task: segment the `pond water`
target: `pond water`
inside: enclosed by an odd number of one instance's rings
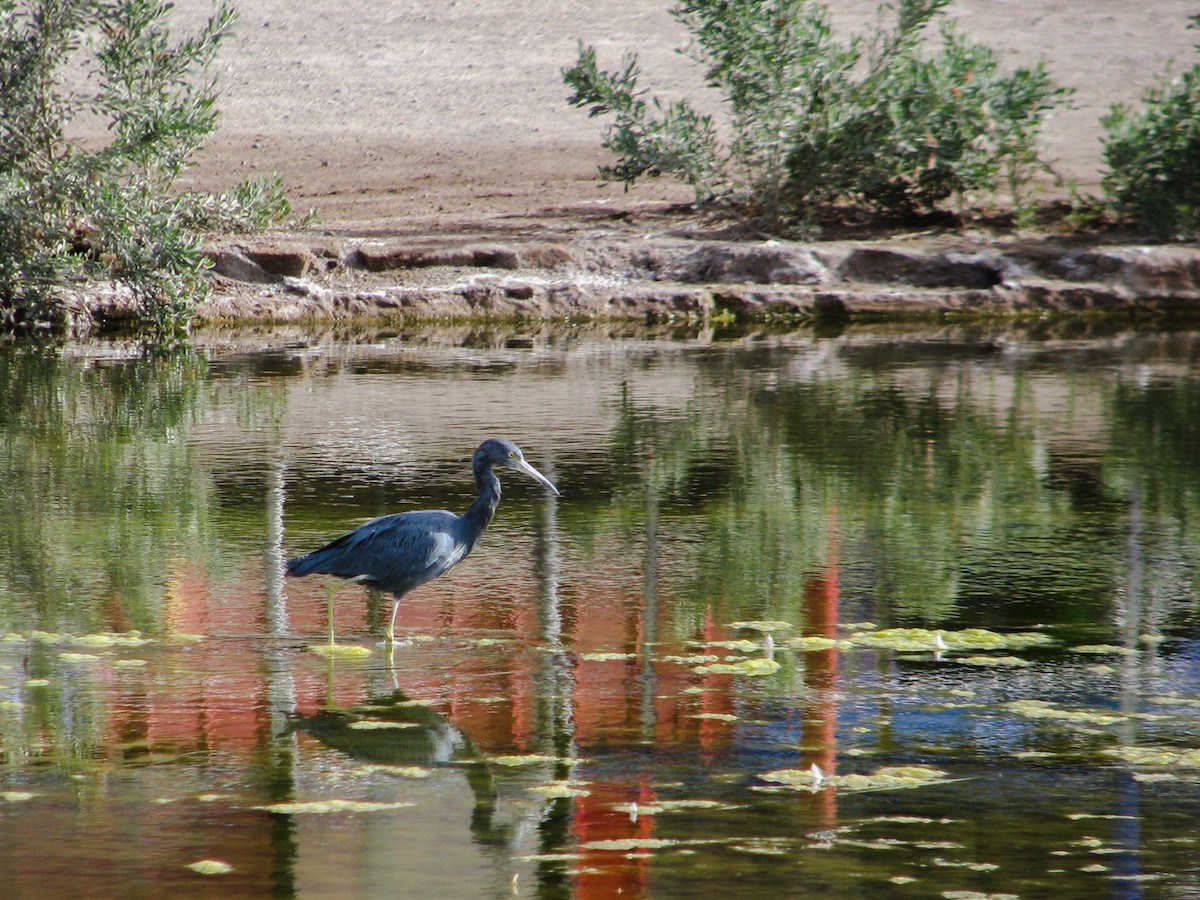
[[[566,329],[203,337],[193,349],[168,356],[108,342],[0,352],[0,860],[4,896],[639,897],[1196,897],[1200,891],[1200,559],[1200,332],[874,331],[767,333]],[[354,585],[336,595],[338,642],[371,651],[361,658],[324,658],[325,580],[283,580],[281,563],[378,514],[416,508],[464,509],[472,497],[469,454],[489,435],[511,436],[562,491],[558,499],[523,477],[507,477],[498,517],[470,560],[405,600],[392,653],[381,644],[380,606]]]

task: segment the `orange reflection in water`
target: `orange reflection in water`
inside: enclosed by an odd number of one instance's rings
[[[693,666],[661,659],[705,653],[707,645],[736,637],[709,609],[692,641],[648,639],[676,633],[671,596],[647,604],[641,584],[632,580],[590,594],[584,586],[557,596],[563,653],[548,654],[537,582],[519,562],[500,561],[486,593],[465,580],[447,580],[410,599],[401,610],[398,632],[437,638],[397,649],[395,670],[364,632],[369,616],[363,592],[351,587],[338,595],[336,628],[348,640],[374,647],[370,664],[329,664],[301,648],[324,637],[324,585],[317,580],[288,584],[288,637],[266,638],[264,572],[245,565],[236,583],[213,584],[199,566],[179,564],[166,592],[164,616],[175,633],[208,635],[205,642],[151,645],[147,678],[136,670],[115,674],[105,686],[111,715],[104,753],[118,759],[132,745],[145,747],[147,753],[236,753],[252,759],[279,734],[278,709],[272,714],[272,682],[284,668],[296,713],[355,706],[379,691],[381,678],[390,677],[410,698],[427,701],[485,754],[545,751],[568,745],[577,756],[651,746],[695,756],[703,766],[717,761],[736,745],[738,713],[738,689],[733,675],[694,672]],[[655,816],[630,814],[629,804],[648,805],[655,799],[653,761],[642,755],[630,776],[588,781],[589,794],[572,800],[570,836],[578,845],[653,838],[657,828]],[[836,764],[837,652],[805,655],[802,762],[832,774]],[[647,891],[647,857],[586,848],[572,878],[578,897],[639,896]],[[209,841],[197,855],[241,860],[269,856],[278,823],[271,816],[243,807],[228,841]],[[808,577],[803,594],[805,633],[835,636],[838,619],[838,568],[835,548],[826,566]],[[193,802],[143,810],[140,821],[160,838],[186,828],[193,813],[203,818],[203,807]],[[829,824],[837,818],[833,791],[797,795],[797,807],[816,808]],[[113,831],[108,813],[94,808],[81,819],[80,854],[86,834]],[[586,659],[593,653],[620,654],[620,658]],[[205,785],[173,785],[176,794]]]

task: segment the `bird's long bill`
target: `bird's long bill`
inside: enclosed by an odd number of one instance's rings
[[[534,479],[559,497],[560,493],[553,483],[528,462],[522,459],[516,463],[513,467]]]

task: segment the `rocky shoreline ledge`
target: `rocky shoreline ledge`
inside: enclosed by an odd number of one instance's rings
[[[980,317],[1092,313],[1175,314],[1200,311],[1200,248],[1193,245],[1116,244],[1079,236],[998,236],[984,233],[906,234],[883,239],[818,241],[734,240],[619,217],[611,222],[579,221],[532,227],[504,223],[421,232],[355,235],[320,234],[213,240],[207,250],[213,265],[214,293],[195,310],[199,323],[269,323],[332,322],[376,318],[440,321],[486,319],[602,320],[745,319],[825,319],[862,320],[932,316]],[[78,297],[72,316],[94,324],[118,324],[130,315],[129,299],[110,293]]]

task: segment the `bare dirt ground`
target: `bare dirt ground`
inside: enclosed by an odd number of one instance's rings
[[[625,49],[637,49],[644,66],[643,85],[666,98],[707,96],[699,67],[677,52],[688,36],[667,12],[671,0],[531,0],[515,5],[507,0],[393,0],[384,4],[370,0],[237,0],[241,21],[219,58],[222,122],[190,176],[194,186],[222,190],[249,173],[280,172],[297,209],[316,208],[325,227],[344,232],[378,233],[516,215],[536,216],[540,210],[610,205],[626,206],[691,198],[688,188],[666,180],[645,183],[630,193],[596,183],[603,123],[567,106],[559,70],[575,61],[577,39],[596,45],[603,64],[614,67]],[[1060,172],[1086,188],[1097,185],[1100,166],[1099,119],[1114,101],[1135,101],[1173,59],[1177,69],[1191,65],[1200,34],[1185,29],[1193,0],[1149,0],[1135,4],[1109,0],[958,0],[949,10],[963,30],[1001,51],[1004,62],[1014,66],[1044,57],[1056,82],[1076,89],[1075,109],[1060,114],[1046,127],[1046,150]],[[828,0],[836,26],[861,32],[874,17],[875,0]],[[177,9],[179,30],[197,25],[211,11],[205,0],[189,0]]]

